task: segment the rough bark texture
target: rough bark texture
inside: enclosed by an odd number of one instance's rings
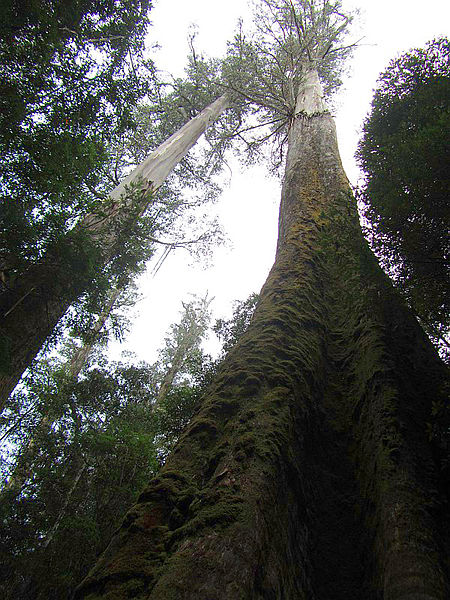
[[[123,225],[138,218],[145,211],[151,198],[151,192],[159,187],[178,163],[187,153],[205,131],[210,123],[217,119],[226,108],[228,101],[223,95],[169,138],[111,192],[109,202],[104,209],[104,214],[88,214],[69,236],[62,246],[51,249],[41,262],[31,267],[15,284],[11,289],[2,289],[0,296],[0,333],[2,350],[0,380],[0,411],[22,375],[66,311],[87,287],[94,274],[120,250],[120,232]],[[126,192],[131,183],[140,186],[131,196]],[[72,267],[68,261],[69,254]]]
[[[279,239],[276,261],[263,288],[250,328],[228,356],[203,403],[159,475],[141,495],[100,560],[78,590],[77,599],[102,600],[239,600],[445,600],[447,591],[443,565],[445,553],[435,522],[441,508],[434,465],[426,430],[432,401],[441,395],[445,374],[439,359],[413,317],[399,299],[368,249],[359,228],[356,206],[340,163],[333,120],[328,114],[310,109],[301,112],[293,123],[281,202]]]

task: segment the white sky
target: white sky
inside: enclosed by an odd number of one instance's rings
[[[215,250],[211,268],[205,269],[192,261],[185,251],[181,250],[169,257],[153,279],[148,272],[140,278],[140,287],[144,297],[133,312],[133,327],[125,343],[113,345],[112,355],[117,358],[122,350],[131,350],[144,360],[153,361],[170,324],[178,320],[182,301],[188,299],[190,293],[215,297],[212,307],[215,318],[231,316],[231,305],[234,300],[247,298],[250,293],[260,290],[273,262],[276,242],[280,182],[269,178],[263,168],[244,169],[234,166],[231,182],[216,206],[223,227],[233,246]],[[450,1],[443,0],[343,0],[346,8],[359,8],[361,12],[355,31],[355,39],[364,38],[351,63],[350,72],[337,98],[336,122],[341,153],[345,169],[352,183],[356,183],[359,175],[354,156],[363,120],[368,112],[377,77],[387,66],[391,59],[412,48],[422,46],[432,38],[450,34]],[[238,18],[249,13],[245,0],[155,0],[151,15],[150,43],[158,42],[162,49],[152,55],[158,68],[181,76],[188,51],[187,40],[189,26],[193,23],[198,26],[197,48],[208,56],[221,56],[225,51],[227,39],[231,39]],[[217,345],[212,339],[205,347],[212,352]]]

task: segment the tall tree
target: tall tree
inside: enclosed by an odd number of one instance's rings
[[[99,205],[95,211],[85,215],[67,235],[48,249],[46,255],[15,280],[13,285],[4,287],[0,296],[2,355],[2,375],[0,381],[0,403],[2,407],[22,374],[66,311],[87,287],[89,282],[108,265],[119,280],[123,271],[134,268],[142,259],[148,240],[152,241],[160,226],[160,222],[150,217],[142,226],[141,216],[152,203],[154,193],[207,128],[209,124],[219,117],[229,104],[225,94],[215,101],[166,140],[111,192],[107,200]]]
[[[450,306],[449,293],[450,285],[448,265],[449,257],[448,227],[449,221],[448,201],[450,156],[448,133],[450,126],[450,42],[446,39],[438,39],[429,43],[425,48],[412,50],[393,61],[379,79],[370,114],[365,123],[358,154],[365,176],[362,195],[366,208],[365,215],[369,220],[373,247],[379,253],[383,264],[434,341],[450,350],[448,337]]]
[[[250,327],[226,358],[200,407],[157,478],[151,481],[127,516],[102,557],[78,590],[77,598],[190,599],[284,598],[294,600],[423,598],[445,600],[448,590],[444,563],[448,552],[448,504],[429,432],[433,403],[443,402],[447,372],[423,331],[378,265],[361,233],[355,202],[341,164],[333,120],[324,102],[318,71],[325,77],[327,61],[346,51],[341,37],[350,21],[338,1],[290,0],[264,0],[260,6],[257,46],[246,40],[246,49],[261,83],[257,96],[267,112],[284,110],[288,145],[282,192],[276,261],[262,290]],[[259,79],[243,69],[235,77],[248,84],[241,92],[251,98]],[[275,97],[260,92],[264,88],[279,91]],[[273,84],[283,75],[285,86]],[[244,56],[234,52],[235,63]]]
[[[1,86],[0,151],[0,318],[8,320],[8,312],[21,299],[20,282],[42,260],[48,249],[58,246],[57,254],[65,254],[67,271],[77,280],[78,264],[69,245],[61,242],[77,220],[95,205],[105,185],[104,170],[109,161],[109,145],[131,126],[134,108],[139,99],[154,91],[152,62],[143,60],[144,38],[148,29],[150,0],[99,0],[95,2],[72,0],[62,3],[55,0],[24,2],[8,0],[3,7],[0,35],[0,59],[3,69]],[[0,327],[0,371],[7,376],[12,334]],[[42,290],[33,285],[30,294],[45,295],[46,283],[42,281]],[[146,77],[140,77],[145,68]]]
[[[157,403],[163,402],[175,379],[185,363],[193,357],[194,353],[200,351],[200,344],[205,334],[208,327],[210,318],[208,309],[212,299],[208,299],[206,295],[205,298],[192,301],[183,305],[183,315],[179,324],[172,326],[171,336],[166,339],[166,344],[164,352],[163,361],[167,365],[164,369],[164,376],[159,387],[157,398]]]

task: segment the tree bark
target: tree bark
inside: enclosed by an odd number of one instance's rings
[[[354,199],[341,165],[333,120],[323,107],[316,74],[311,74],[309,88],[300,90],[297,116],[291,127],[285,177],[283,182],[276,261],[264,286],[249,329],[229,353],[201,406],[157,478],[151,481],[129,513],[104,554],[77,591],[77,599],[216,600],[261,599],[268,600],[445,600],[448,590],[444,572],[446,534],[437,532],[437,519],[442,506],[427,428],[432,401],[442,397],[446,373],[431,344],[378,266],[361,233]]]
[[[167,140],[113,190],[102,214],[88,214],[64,240],[64,254],[61,253],[62,244],[50,250],[40,263],[33,265],[16,283],[12,288],[4,289],[0,295],[0,334],[2,351],[0,381],[0,410],[2,410],[9,395],[46,340],[69,307],[87,287],[94,274],[115,255],[122,225],[134,220],[144,213],[151,199],[151,193],[159,188],[170,173],[205,131],[210,123],[217,119],[227,107],[228,101],[226,96],[222,96],[187,123]],[[92,268],[92,248],[96,249],[94,272]],[[67,261],[67,252],[70,247],[71,265]],[[129,190],[133,185],[138,187],[131,194]]]

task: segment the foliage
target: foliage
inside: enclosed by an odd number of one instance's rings
[[[107,143],[132,125],[132,110],[139,98],[150,91],[149,78],[137,78],[135,63],[144,66],[141,56],[148,23],[149,0],[112,0],[58,2],[54,1],[20,2],[9,0],[3,8],[0,38],[0,58],[4,69],[1,87],[0,150],[1,211],[0,248],[1,269],[6,277],[16,277],[31,263],[39,260],[48,246],[58,240],[73,224],[98,199],[96,189],[108,158]]]
[[[131,137],[132,156],[142,156],[183,123],[225,92],[229,99],[229,108],[218,121],[208,128],[205,137],[208,144],[183,161],[178,172],[182,184],[190,186],[200,183],[203,188],[209,189],[212,176],[221,170],[227,149],[236,148],[241,157],[244,146],[246,159],[251,162],[259,157],[266,141],[271,140],[272,156],[275,168],[281,164],[289,127],[295,114],[296,98],[306,71],[317,68],[328,97],[339,87],[345,62],[356,44],[345,42],[354,15],[344,11],[339,0],[327,0],[323,2],[316,0],[263,0],[255,5],[253,29],[246,32],[241,22],[223,60],[206,59],[195,49],[195,31],[191,36],[186,78],[160,83],[160,102],[140,109],[138,113],[138,129]],[[157,123],[156,128],[148,124]]]
[[[193,302],[184,305],[184,315],[179,324],[173,326],[156,364],[109,363],[97,355],[77,382],[69,367],[55,358],[41,362],[16,393],[2,422],[10,453],[4,453],[3,475],[11,482],[4,488],[1,498],[0,552],[4,585],[0,590],[1,598],[67,599],[99,552],[103,550],[126,509],[130,506],[150,476],[155,474],[190,418],[198,402],[202,379],[202,354],[198,346],[206,330],[209,301]],[[161,398],[160,391],[167,375],[164,369],[171,372],[169,388]],[[178,347],[183,351],[183,361],[179,356]]]
[[[153,446],[152,419],[147,403],[128,393],[138,387],[142,395],[148,383],[148,367],[140,366],[132,368],[121,364],[92,369],[78,384],[65,379],[60,371],[52,374],[57,386],[57,394],[53,396],[54,411],[46,428],[34,442],[32,472],[17,501],[13,501],[17,493],[13,490],[2,494],[1,551],[5,586],[0,590],[3,598],[68,598],[89,564],[104,547],[126,509],[133,501],[138,491],[158,466]],[[44,387],[38,396],[48,412],[52,399]],[[59,517],[59,527],[53,529]]]
[[[431,41],[424,49],[414,49],[391,62],[388,68],[380,77],[369,116],[366,120],[358,152],[359,162],[366,175],[362,191],[365,215],[369,222],[368,235],[385,268],[401,291],[429,334],[435,342],[444,344],[449,330],[449,289],[448,202],[450,155],[448,137],[450,122],[450,44],[446,38]]]
[[[222,74],[224,85],[236,102],[249,104],[252,119],[241,130],[250,159],[258,157],[263,143],[270,139],[272,143],[272,162],[275,168],[282,164],[289,127],[295,115],[297,96],[307,71],[317,69],[326,95],[330,96],[341,84],[340,76],[347,58],[356,44],[345,42],[353,18],[352,14],[345,12],[339,0],[263,0],[255,5],[254,32],[246,33],[241,25],[233,40],[229,43],[227,56],[223,63]]]
[[[182,303],[183,309],[180,321],[170,327],[169,333],[165,338],[165,344],[160,353],[159,368],[162,374],[168,372],[175,365],[180,368],[191,361],[193,365],[197,362],[196,357],[209,326],[210,318],[210,305],[213,300],[206,295],[204,298],[198,298],[194,296],[190,302]]]
[[[222,355],[226,354],[237,342],[241,336],[245,333],[249,326],[259,298],[259,294],[252,293],[245,301],[236,301],[234,304],[232,318],[228,320],[222,319],[216,320],[213,329],[216,334],[222,342]]]

